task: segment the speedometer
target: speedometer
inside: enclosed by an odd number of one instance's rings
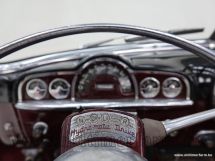
[[[49,87],[49,91],[50,95],[56,99],[64,99],[68,97],[70,90],[70,84],[64,79],[61,78],[57,78],[55,79],[50,83]]]
[[[132,90],[132,84],[129,78],[124,71],[123,71],[117,67],[110,64],[104,65],[106,64],[99,64],[101,65],[96,65],[91,68],[85,73],[83,74],[78,86],[79,93],[80,92],[81,92],[85,89],[89,88],[90,84],[92,81],[92,80],[96,79],[97,76],[102,75],[109,75],[115,77],[118,81],[120,85],[120,90],[121,88],[122,93],[131,92]],[[115,85],[111,84],[96,84],[96,88],[99,89],[113,89]]]
[[[92,98],[96,99],[97,98],[101,99],[106,98],[128,98],[133,96],[133,87],[131,78],[128,71],[122,66],[118,64],[116,64],[110,61],[95,61],[95,62],[89,65],[85,68],[79,77],[78,80],[76,96],[79,98],[88,98],[86,99]]]

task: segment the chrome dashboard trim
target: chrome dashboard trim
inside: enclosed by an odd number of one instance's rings
[[[24,60],[20,60],[15,62],[4,63],[0,64],[0,75],[3,74],[8,74],[13,73],[24,70],[31,69],[35,67],[56,63],[68,61],[73,61],[74,59],[73,65],[74,69],[79,63],[76,61],[85,57],[99,55],[97,54],[101,54],[101,51],[104,51],[109,54],[123,56],[121,57],[126,58],[126,55],[131,54],[134,52],[138,52],[143,53],[141,52],[158,51],[168,51],[181,49],[177,47],[170,44],[164,43],[153,43],[151,44],[127,44],[115,46],[99,47],[91,49],[83,49],[67,51],[62,52],[58,52],[46,55],[38,56],[39,57],[29,58]],[[194,42],[201,45],[206,46],[207,41],[205,40],[196,40],[192,42]]]
[[[165,109],[170,108],[173,106],[179,106],[177,107],[184,106],[192,106],[194,101],[190,100],[178,99],[169,99],[171,100],[164,99],[160,99],[155,101],[154,99],[133,100],[125,99],[127,100],[120,99],[122,100],[94,100],[76,101],[66,100],[62,101],[58,100],[36,101],[31,101],[19,102],[15,104],[16,109],[27,110],[54,110],[71,109],[77,110],[83,108],[83,109],[94,108],[130,108],[151,109],[157,108],[158,109]],[[166,107],[164,108],[159,108],[161,107]]]
[[[182,75],[182,80],[185,84],[186,88],[186,99],[189,100],[190,99],[191,91],[190,83],[189,83],[188,79],[183,76]]]

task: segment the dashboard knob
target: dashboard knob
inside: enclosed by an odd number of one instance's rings
[[[43,122],[36,122],[33,127],[33,137],[35,138],[39,138],[47,134],[48,131],[48,127],[47,123]]]

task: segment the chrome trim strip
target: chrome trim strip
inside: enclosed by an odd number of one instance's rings
[[[189,100],[190,100],[191,93],[191,89],[190,84],[188,80],[188,79],[183,76],[182,75],[182,80],[185,84],[186,88],[186,99]]]
[[[204,121],[211,120],[209,119],[215,118],[215,109],[213,109],[205,111],[190,115],[186,116],[171,120],[167,120],[162,122],[166,130],[166,133],[169,134],[174,131],[179,130],[183,128],[191,126],[195,124],[200,123]]]
[[[168,100],[164,99],[160,99],[155,101],[154,99],[132,100],[125,100],[121,99],[123,100],[95,100],[75,101],[69,101],[71,100],[63,101],[58,100],[54,101],[53,100],[41,101],[31,101],[19,102],[15,104],[16,109],[29,110],[53,110],[72,109],[89,108],[131,108],[150,109],[156,108],[159,109],[163,109],[170,108],[174,106],[189,106],[193,105],[193,100],[175,99]],[[160,108],[160,107],[164,107],[165,108]]]
[[[164,43],[153,43],[151,44],[126,44],[115,46],[99,47],[91,49],[84,49],[67,51],[54,53],[53,54],[38,56],[40,57],[31,58],[14,62],[0,64],[0,74],[7,74],[16,72],[24,70],[31,69],[35,67],[45,65],[62,62],[75,60],[73,66],[74,68],[78,65],[77,60],[79,60],[85,57],[99,55],[97,54],[101,54],[101,51],[107,53],[111,55],[119,55],[125,58],[127,54],[131,54],[134,52],[139,52],[162,51],[168,51],[181,49],[170,44]],[[192,42],[197,43],[203,45],[208,42],[205,40],[197,40]]]

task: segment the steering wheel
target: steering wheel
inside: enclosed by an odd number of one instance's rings
[[[53,29],[47,31],[41,32],[24,37],[7,44],[0,47],[0,59],[12,53],[32,45],[45,41],[56,38],[70,35],[74,35],[86,33],[105,32],[110,32],[127,34],[131,34],[139,36],[145,36],[150,38],[155,39],[180,47],[197,55],[205,59],[214,64],[215,64],[215,53],[210,50],[192,42],[176,36],[166,33],[159,31],[141,27],[135,26],[116,24],[83,24],[85,25],[69,26]]]
[[[141,27],[127,25],[115,24],[84,24],[86,25],[68,26],[54,29],[30,35],[12,42],[0,47],[0,59],[15,52],[22,49],[35,44],[52,39],[65,36],[80,34],[86,33],[103,32],[112,32],[117,33],[130,34],[140,36],[145,36],[150,38],[159,40],[179,47],[183,49],[191,52],[205,59],[215,65],[215,54],[213,51],[192,42],[176,36],[158,31]],[[161,126],[160,122],[155,122],[148,120],[145,121],[151,122],[147,125],[153,125],[165,127],[166,132],[164,135],[169,133],[172,129],[175,130],[182,128],[186,126],[184,123],[188,123],[185,121],[191,121],[187,125],[191,125],[214,117],[215,109],[214,109],[190,116],[187,116],[182,118],[176,119],[171,122],[163,123]],[[182,124],[176,124],[181,121]],[[192,116],[196,120],[191,119]]]

